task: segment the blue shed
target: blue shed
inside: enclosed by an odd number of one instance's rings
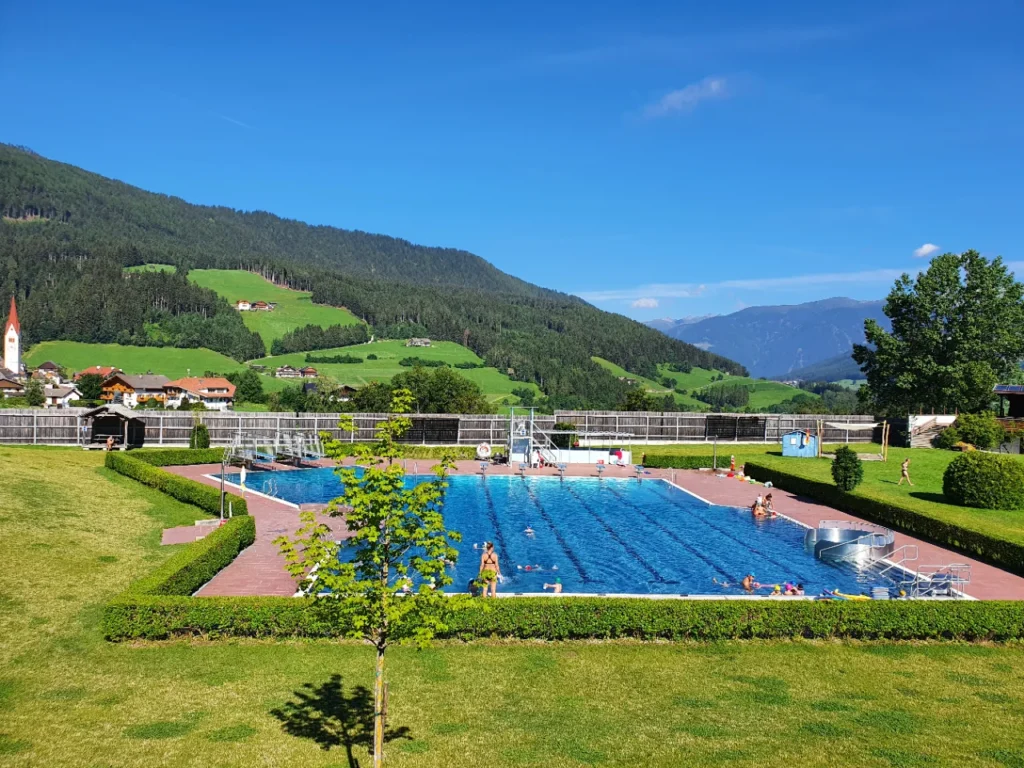
[[[782,438],[782,450],[783,456],[813,458],[818,456],[817,437],[810,432],[801,430],[796,430],[784,434]]]

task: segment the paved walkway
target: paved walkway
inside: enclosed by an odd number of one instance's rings
[[[238,558],[198,592],[205,596],[251,595],[293,595],[296,585],[284,569],[284,560],[273,540],[283,534],[293,535],[298,526],[299,508],[249,491],[246,496],[249,511],[256,521],[256,542],[240,554]],[[945,565],[953,563],[971,564],[971,584],[966,593],[980,599],[1024,599],[1024,579],[962,555],[896,532],[896,547],[911,543],[919,548],[919,563],[923,565]],[[666,478],[711,503],[729,506],[748,507],[763,488],[729,479],[715,477],[715,473],[690,470],[646,470],[644,478]],[[820,520],[859,520],[854,517],[804,497],[773,489],[775,505],[779,513],[814,528]],[[219,474],[220,464],[165,468],[170,471],[216,487],[219,482],[203,476]],[[427,473],[437,462],[433,460],[409,460],[404,461],[409,473]],[[591,465],[568,465],[566,477],[597,476],[596,467]],[[636,477],[634,467],[605,466],[604,477]],[[479,461],[461,461],[456,464],[455,474],[480,474]],[[487,466],[487,475],[520,474],[513,467]],[[348,535],[341,518],[329,518],[328,522],[340,538]],[[558,476],[557,469],[528,469],[526,475]]]

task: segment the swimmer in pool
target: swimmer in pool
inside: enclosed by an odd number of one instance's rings
[[[552,589],[554,594],[558,594],[562,593],[563,589],[562,585],[559,578],[556,578],[553,584],[544,583],[543,590]]]
[[[761,586],[758,582],[754,581],[753,574],[746,574],[741,583],[742,588],[749,593],[753,593],[753,591]]]
[[[528,525],[524,531],[524,534],[529,537],[535,537],[535,532],[529,524]]]

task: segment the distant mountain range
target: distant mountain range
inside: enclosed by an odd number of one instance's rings
[[[731,314],[697,318],[648,321],[648,325],[670,336],[737,361],[746,366],[753,376],[775,378],[813,378],[799,372],[827,361],[837,374],[834,379],[861,377],[856,365],[843,367],[841,358],[847,358],[854,344],[863,342],[864,319],[872,318],[888,329],[889,321],[882,311],[883,301],[861,301],[839,297],[794,305],[749,307]]]

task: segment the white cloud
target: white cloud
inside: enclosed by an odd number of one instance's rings
[[[640,298],[632,302],[632,308],[657,308],[659,305],[658,299],[649,297]]]
[[[893,269],[877,269],[857,272],[807,274],[782,277],[771,277],[731,280],[706,284],[672,283],[643,285],[631,288],[597,291],[587,291],[576,293],[579,297],[592,302],[623,300],[631,301],[649,298],[694,298],[717,289],[740,289],[761,290],[773,288],[781,289],[798,287],[861,284],[889,284],[903,274],[903,270]]]
[[[692,111],[700,103],[708,100],[724,98],[728,95],[726,79],[722,77],[707,77],[702,80],[665,94],[659,101],[646,107],[644,111],[644,117],[651,119],[663,117],[674,114]]]
[[[926,243],[914,250],[913,255],[917,258],[925,258],[930,256],[940,250],[939,246],[931,243]]]

